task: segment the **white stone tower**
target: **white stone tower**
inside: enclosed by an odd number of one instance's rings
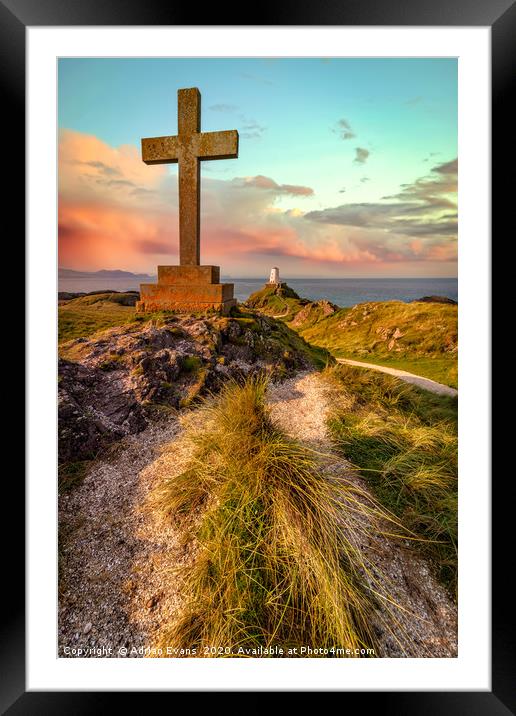
[[[269,283],[272,284],[279,285],[281,282],[280,283],[279,268],[274,266],[271,270],[270,274]]]

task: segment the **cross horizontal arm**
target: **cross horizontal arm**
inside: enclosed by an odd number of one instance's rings
[[[179,138],[176,136],[163,136],[165,137],[144,138],[141,140],[142,152],[142,161],[148,165],[170,163],[177,163],[179,156]]]
[[[226,131],[201,133],[194,135],[195,147],[195,152],[200,160],[221,159],[235,158],[238,157],[238,142],[239,138],[237,130],[230,130]]]

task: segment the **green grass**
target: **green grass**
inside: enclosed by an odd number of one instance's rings
[[[336,357],[342,357],[404,369],[457,388],[457,306],[443,304],[391,302],[359,304],[350,309],[342,309],[328,317],[308,326],[301,325],[296,327],[305,340],[315,345],[325,347]]]
[[[201,392],[205,385],[208,372],[206,368],[200,367],[200,360],[199,363],[199,367],[193,370],[193,375],[196,377],[188,387],[186,396],[181,399],[180,404],[180,408],[188,408],[195,404],[201,400]]]
[[[318,368],[323,368],[334,363],[334,359],[324,347],[314,346],[303,339],[297,332],[292,329],[282,320],[267,319],[270,323],[265,328],[261,326],[260,318],[254,310],[249,310],[243,307],[239,307],[234,310],[231,320],[237,321],[242,328],[250,330],[258,336],[266,338],[277,344],[283,350],[283,358],[288,360],[295,353],[304,355],[308,362]],[[253,350],[257,356],[270,359],[270,353],[271,345],[266,342],[262,344],[259,339],[253,346]],[[238,344],[244,344],[245,340],[241,335],[232,340]],[[229,319],[223,318],[218,321],[228,321]]]
[[[278,288],[271,286],[266,286],[258,291],[250,295],[246,302],[249,307],[259,310],[271,316],[282,316],[287,321],[291,320],[295,314],[299,311],[304,303],[291,287]]]
[[[109,371],[117,370],[124,367],[126,363],[126,359],[123,356],[116,353],[109,353],[106,359],[99,363],[98,366],[101,370],[108,372]]]
[[[58,311],[58,339],[60,343],[70,340],[91,335],[98,331],[132,322],[136,316],[135,307],[121,303],[131,294],[97,294],[93,296],[86,296],[71,300],[59,306]]]
[[[276,645],[292,649],[305,645],[344,650],[331,656],[357,656],[344,651],[376,647],[370,619],[376,603],[364,581],[366,575],[376,583],[369,565],[357,547],[356,532],[370,529],[372,515],[378,515],[379,506],[359,498],[358,490],[337,476],[330,478],[319,470],[317,455],[285,436],[272,422],[265,400],[266,382],[255,378],[242,385],[228,384],[201,408],[200,417],[187,429],[193,455],[184,472],[161,483],[153,493],[149,506],[184,528],[193,514],[197,514],[190,536],[199,546],[194,563],[185,567],[184,593],[189,597],[180,614],[161,630],[157,646],[196,649],[200,657],[208,646],[232,646],[234,656],[246,656],[236,651]],[[353,536],[348,541],[342,521]]]
[[[434,566],[439,577],[452,593],[456,594],[457,564],[457,398],[438,396],[404,383],[393,377],[354,367],[340,365],[326,372],[327,377],[336,390],[334,411],[329,421],[330,430],[337,446],[351,463],[360,469],[382,504],[399,517],[404,526],[422,539],[416,544]]]
[[[289,353],[299,352],[304,354],[313,365],[318,368],[322,368],[333,364],[334,360],[326,348],[313,345],[306,341],[298,334],[278,319],[273,326],[272,336],[275,338],[283,345],[286,352]]]
[[[381,356],[358,356],[352,353],[336,350],[334,354],[336,358],[348,358],[366,363],[374,364],[406,371],[422,376],[454,388],[458,388],[458,366],[456,358],[451,359],[448,357],[441,358],[436,356],[432,357],[427,357],[398,359]]]
[[[406,370],[457,388],[457,306],[447,304],[393,301],[364,303],[348,308],[341,308],[329,315],[325,315],[325,309],[321,302],[308,302],[301,299],[287,287],[285,296],[279,295],[272,287],[265,287],[250,296],[247,303],[254,308],[269,315],[282,315],[288,306],[288,311],[280,320],[286,323],[312,346],[326,349],[335,357],[348,358]]]
[[[92,462],[91,460],[81,460],[83,461],[69,462],[59,465],[58,474],[58,491],[60,495],[71,490],[81,484]]]
[[[197,356],[187,356],[182,359],[181,368],[183,372],[188,373],[194,373],[198,371],[201,366],[201,359]]]

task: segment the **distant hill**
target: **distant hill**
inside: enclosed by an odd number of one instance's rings
[[[147,279],[152,277],[149,274],[141,273],[136,273],[120,270],[101,270],[93,272],[79,271],[60,267],[58,270],[58,278],[68,278],[72,279],[85,278],[130,278]]]
[[[457,305],[457,301],[454,300],[448,297],[442,296],[437,296],[431,295],[433,296],[425,296],[421,298],[416,300],[415,302],[431,303],[440,303],[444,304]]]

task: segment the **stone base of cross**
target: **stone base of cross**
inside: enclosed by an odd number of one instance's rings
[[[216,310],[224,315],[228,315],[232,307],[238,303],[233,297],[234,283],[220,283],[220,268],[216,266],[187,266],[167,265],[158,267],[158,284],[140,284],[140,300],[136,305],[136,311],[143,312],[169,310],[181,312],[198,312],[210,310]]]
[[[147,164],[177,163],[179,168],[179,266],[158,266],[158,284],[141,284],[140,289],[140,301],[135,305],[138,312],[167,310],[195,312],[213,309],[227,315],[236,302],[233,296],[234,284],[220,284],[220,267],[200,265],[200,161],[238,157],[238,132],[234,130],[204,133],[200,131],[201,97],[198,88],[178,90],[178,135],[142,139],[142,159]]]

